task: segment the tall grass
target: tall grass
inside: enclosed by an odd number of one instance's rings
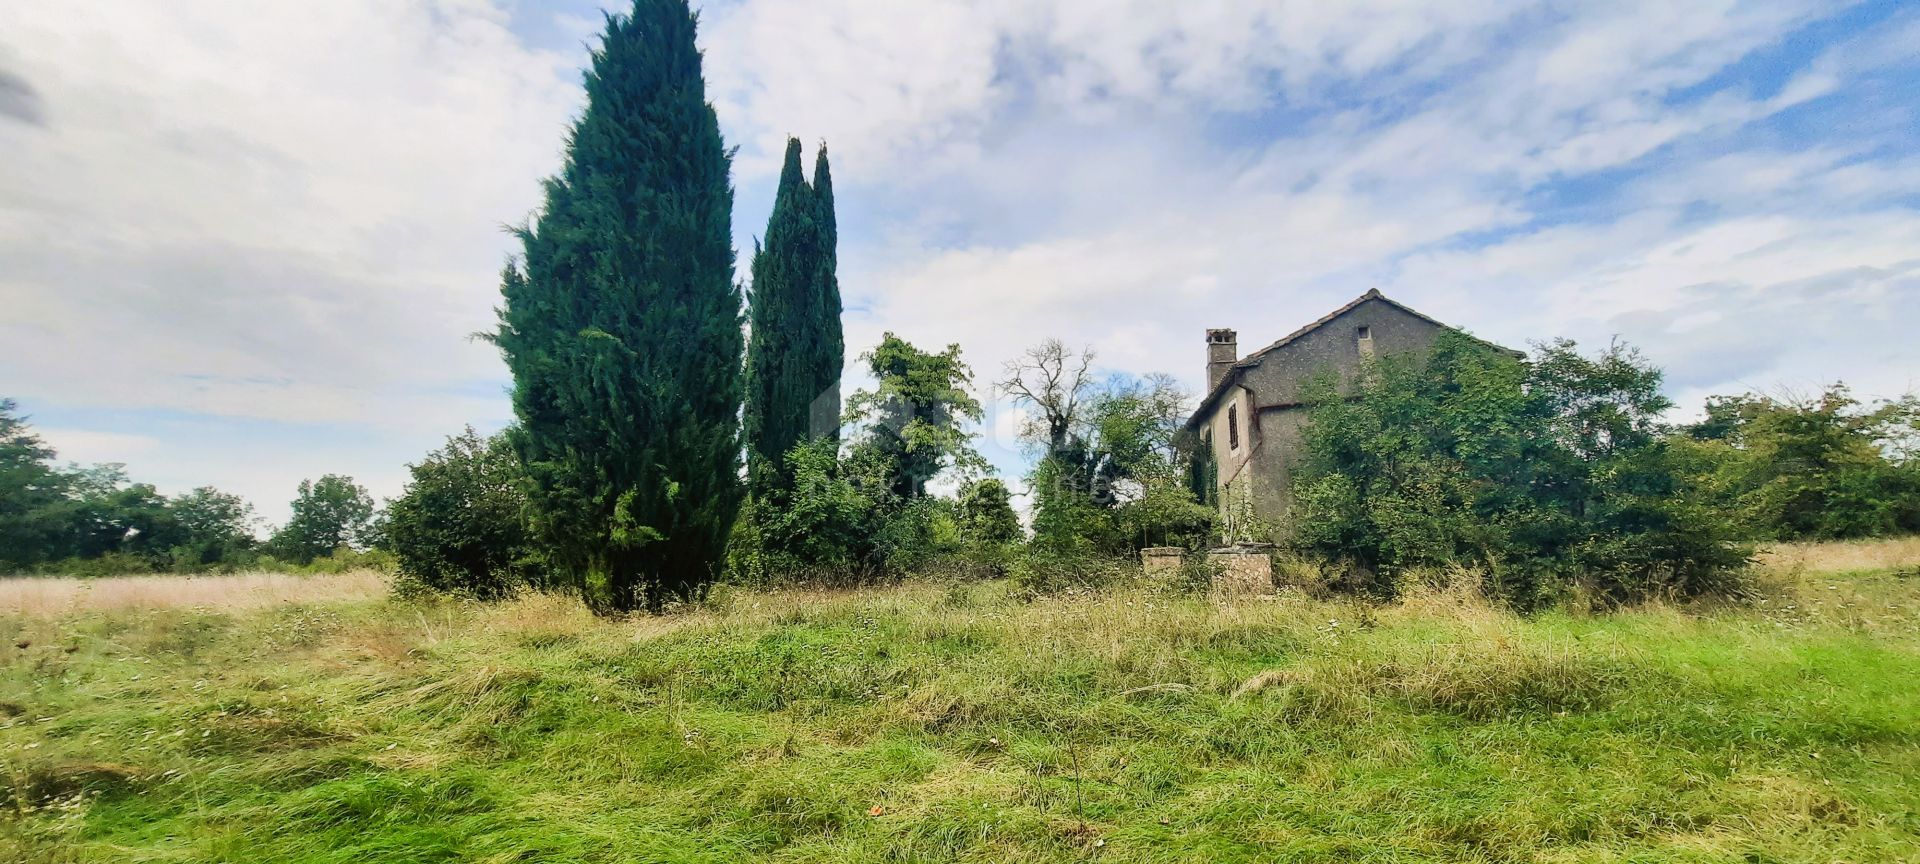
[[[708,606],[669,616],[600,621],[565,599],[535,595],[496,605],[351,599],[220,607],[206,604],[54,610],[0,616],[0,861],[1120,861],[1920,861],[1920,580],[1901,575],[1920,558],[1887,557],[1878,568],[1762,581],[1773,592],[1739,605],[1517,617],[1481,601],[1459,579],[1385,605],[1293,597],[1223,600],[1129,588],[1038,597],[1002,583],[914,583],[874,590],[719,590]]]
[[[216,610],[243,610],[283,604],[300,604],[379,597],[386,589],[386,577],[377,571],[363,570],[337,574],[299,575],[269,572],[210,575],[133,575],[86,579],[66,577],[28,577],[0,579],[0,612],[42,616],[114,610],[142,610],[194,607]]]
[[[1774,544],[1762,549],[1757,556],[1759,566],[1765,570],[1779,572],[1834,573],[1920,567],[1920,536],[1797,544]]]

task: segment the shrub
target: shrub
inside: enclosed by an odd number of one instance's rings
[[[1094,555],[1035,550],[1013,558],[1009,574],[1020,589],[1031,596],[1103,589],[1140,579],[1141,572],[1138,564],[1120,559]]]
[[[883,477],[866,477],[865,464],[853,458],[843,465],[832,439],[818,439],[794,445],[784,460],[792,482],[787,488],[773,488],[744,506],[728,548],[729,571],[735,580],[756,583],[791,581],[848,584],[869,580],[884,570],[888,516],[899,507]]]
[[[1188,398],[1167,376],[1154,375],[1141,379],[1118,377],[1071,398],[1040,395],[1039,402],[1054,405],[1055,418],[1027,433],[1046,451],[1030,477],[1034,494],[1034,544],[1057,553],[1077,551],[1128,558],[1145,546],[1176,545],[1198,549],[1213,535],[1214,509],[1195,496],[1196,478],[1207,470],[1192,464],[1196,448],[1179,444]],[[1056,349],[1051,345],[1039,349],[1041,356]]]
[[[1022,532],[1018,517],[1011,505],[1011,495],[1004,483],[994,478],[983,478],[967,484],[960,490],[955,507],[955,517],[962,539],[969,544],[986,545],[1002,545],[1021,539]]]
[[[342,547],[327,555],[317,557],[303,566],[293,568],[293,572],[312,574],[337,574],[361,570],[373,570],[390,574],[398,571],[398,563],[394,554],[388,551],[375,549],[359,550],[348,547]]]
[[[120,552],[111,552],[90,558],[68,558],[50,565],[47,570],[53,574],[86,579],[148,573],[155,570],[152,560],[144,556]]]
[[[526,503],[521,467],[502,434],[484,440],[470,427],[410,468],[412,479],[401,496],[390,504],[386,524],[387,541],[402,573],[425,588],[489,599],[506,596],[530,579],[534,554],[522,513]]]

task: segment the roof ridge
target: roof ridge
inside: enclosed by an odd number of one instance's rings
[[[1442,326],[1446,325],[1388,298],[1375,287],[1336,309],[1284,336],[1276,342],[1235,361],[1234,367],[1250,367],[1258,364],[1260,357],[1292,342],[1323,326],[1367,301],[1376,299],[1381,300],[1423,319]]]

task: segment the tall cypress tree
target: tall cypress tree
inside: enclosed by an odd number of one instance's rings
[[[840,385],[845,359],[845,346],[841,320],[843,309],[837,278],[837,219],[826,145],[822,143],[817,154],[812,183],[815,243],[814,272],[811,308],[813,320],[811,330],[814,337],[810,363],[815,400],[811,407],[809,433],[817,437],[828,437],[837,442],[839,437]]]
[[[844,350],[837,276],[837,237],[830,176],[824,145],[817,156],[813,183],[809,186],[802,173],[800,141],[790,138],[763,246],[757,249],[752,263],[751,332],[747,364],[748,391],[745,424],[749,453],[749,476],[758,495],[787,487],[786,453],[798,442],[811,438],[838,439],[839,389]]]
[[[697,594],[716,573],[740,501],[738,413],[742,396],[741,296],[732,276],[730,159],[704,91],[694,17],[685,0],[636,0],[629,16],[608,16],[605,35],[585,77],[587,107],[570,134],[561,174],[546,181],[544,208],[536,223],[517,230],[524,254],[505,268],[497,343],[516,381],[512,399],[520,424],[510,440],[528,470],[531,519],[557,578],[571,582],[596,612],[623,611]]]
[[[750,331],[746,365],[747,396],[744,417],[750,484],[759,497],[786,486],[785,455],[808,433],[808,408],[815,395],[807,359],[811,340],[811,283],[814,277],[815,219],[811,192],[802,173],[800,141],[790,138],[763,245],[757,247],[751,264]]]

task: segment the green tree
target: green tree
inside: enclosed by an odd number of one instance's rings
[[[291,515],[288,521],[270,540],[274,553],[301,564],[307,564],[338,549],[365,545],[375,512],[375,505],[369,493],[347,476],[328,474],[315,481],[303,479],[291,504]]]
[[[1920,460],[1914,453],[1920,442],[1920,400],[1912,396],[1865,406],[1843,384],[1835,383],[1819,396],[1799,399],[1746,395],[1710,399],[1705,419],[1684,429],[1706,477],[1736,508],[1750,534],[1770,539],[1838,539],[1920,532]]]
[[[64,512],[71,480],[52,465],[56,453],[33,432],[13,400],[0,398],[0,571],[26,569],[61,555],[66,525]]]
[[[255,517],[253,507],[238,495],[222,492],[209,485],[169,499],[167,506],[179,527],[180,536],[170,553],[173,567],[185,571],[200,571],[224,565],[229,566],[247,562],[257,544],[253,532]]]
[[[765,495],[789,485],[794,480],[784,464],[786,453],[803,440],[822,437],[837,443],[840,375],[844,351],[835,263],[832,193],[824,146],[815,167],[816,186],[809,186],[802,175],[800,141],[789,138],[783,169],[763,245],[756,249],[752,264],[753,283],[750,295],[750,339],[747,352],[744,430],[748,446],[749,474],[755,494]]]
[[[843,304],[837,279],[837,217],[827,149],[823,142],[817,151],[813,177],[814,230],[816,247],[811,297],[811,323],[808,330],[812,337],[809,367],[819,390],[810,406],[809,435],[830,439],[837,446],[840,439],[841,381],[846,360],[842,318]]]
[[[1030,443],[1044,451],[1029,479],[1034,496],[1034,543],[1060,553],[1125,555],[1154,544],[1200,545],[1211,533],[1212,511],[1198,503],[1192,492],[1191,449],[1178,445],[1189,399],[1169,375],[1153,374],[1140,378],[1116,375],[1097,383],[1088,371],[1093,358],[1090,351],[1070,352],[1057,340],[1049,340],[1009,365],[1001,387],[1022,402],[1035,406],[1041,414],[1023,430]]]
[[[586,108],[573,128],[562,173],[548,180],[539,222],[517,231],[524,255],[505,269],[499,329],[493,336],[515,378],[513,400],[520,427],[510,438],[528,473],[533,528],[556,578],[576,587],[596,612],[617,612],[697,595],[716,574],[741,498],[742,313],[732,268],[730,158],[704,90],[694,17],[684,0],[636,0],[629,16],[611,16],[586,78]]]
[[[522,470],[504,434],[483,439],[470,427],[410,467],[411,479],[403,493],[388,506],[387,539],[403,573],[429,588],[491,599],[511,594],[526,578],[531,550],[523,511],[526,503]]]
[[[956,518],[962,539],[970,543],[989,545],[1007,544],[1021,539],[1022,531],[1017,515],[1011,505],[1011,495],[1005,484],[996,478],[982,478],[966,485],[961,490],[956,503]]]
[[[875,391],[857,391],[848,401],[850,417],[864,423],[865,437],[855,448],[870,450],[876,460],[886,465],[889,489],[898,498],[909,500],[925,497],[927,481],[949,466],[965,471],[984,470],[985,463],[969,444],[973,435],[963,424],[967,421],[979,422],[984,417],[979,403],[968,390],[973,377],[956,344],[939,353],[924,352],[888,331],[879,345],[862,356],[877,384]]]
[[[74,470],[69,476],[68,528],[70,535],[66,554],[87,560],[114,554],[132,556],[150,568],[168,564],[173,549],[188,538],[168,500],[149,484],[130,483],[121,464],[109,463]]]

